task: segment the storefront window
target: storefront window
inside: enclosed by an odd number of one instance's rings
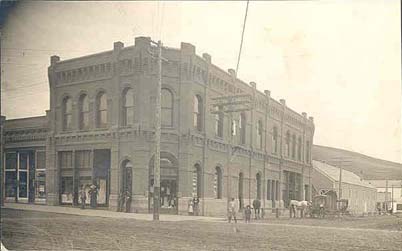
[[[16,175],[16,171],[6,171],[5,174],[5,188],[6,192],[5,196],[8,197],[15,197],[16,195],[16,183],[17,179]]]
[[[62,203],[72,203],[73,199],[73,178],[71,177],[62,177],[61,192],[61,199]]]
[[[20,161],[19,165],[19,169],[22,170],[27,170],[28,168],[28,154],[26,153],[19,153],[19,161]]]
[[[17,167],[17,153],[7,153],[6,156],[6,167],[4,168],[9,169],[14,169],[14,171]]]
[[[38,199],[46,199],[46,176],[45,171],[37,171],[36,176],[36,190],[35,197]]]
[[[92,184],[92,178],[89,176],[83,176],[85,177],[80,177],[80,183],[79,188],[81,188],[81,186],[85,189],[86,193],[86,204],[90,204],[90,197],[89,193],[90,187]],[[79,203],[81,203],[81,200],[79,200]]]
[[[19,174],[19,197],[22,198],[27,198],[28,192],[28,183],[27,176],[28,176],[26,171],[20,171]]]

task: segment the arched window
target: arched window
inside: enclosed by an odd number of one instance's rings
[[[277,127],[273,127],[272,142],[272,150],[274,154],[275,152],[275,155],[278,151],[278,131]]]
[[[80,129],[88,129],[89,127],[89,105],[88,96],[85,94],[84,94],[80,96],[79,103],[79,115]]]
[[[106,127],[107,125],[107,97],[105,93],[103,92],[102,92],[98,94],[96,103],[97,105],[97,127],[99,128]]]
[[[302,157],[301,153],[302,145],[302,140],[300,136],[299,136],[298,140],[297,149],[297,158],[300,162],[301,160],[301,155]]]
[[[199,164],[197,164],[194,166],[193,175],[193,196],[198,196],[196,197],[201,198],[201,168]]]
[[[220,105],[220,107],[216,107],[216,111],[217,113],[215,115],[215,132],[216,136],[221,137],[223,137],[223,122],[224,116],[223,109]]]
[[[244,112],[243,112],[241,113],[240,114],[239,122],[240,138],[240,144],[245,144],[246,142],[246,117]]]
[[[202,123],[203,123],[202,119],[203,107],[203,103],[201,98],[199,95],[195,95],[194,97],[193,106],[193,124],[195,128],[199,131],[202,131]]]
[[[285,141],[285,153],[286,157],[290,157],[290,133],[291,132],[287,131]]]
[[[262,136],[263,128],[262,121],[260,120],[258,120],[257,127],[257,147],[260,149],[262,149],[263,144],[262,139],[263,139]]]
[[[239,208],[242,209],[244,207],[243,202],[243,190],[244,176],[242,172],[240,172],[239,175],[238,192],[238,198],[240,203],[239,204]]]
[[[66,97],[63,101],[63,130],[68,130],[72,129],[72,100],[70,97]]]
[[[294,133],[292,136],[292,159],[295,159],[296,155],[296,137]]]
[[[223,189],[222,180],[222,171],[220,167],[216,167],[215,171],[214,180],[214,188],[215,198],[220,199],[222,199],[222,187]]]
[[[256,198],[259,200],[261,200],[261,175],[262,174],[258,173],[256,175]]]
[[[134,123],[134,93],[132,89],[130,88],[128,89],[126,89],[123,93],[123,121],[122,121],[124,126],[131,125]]]
[[[173,96],[172,92],[168,89],[166,88],[162,88],[161,97],[161,126],[166,127],[172,127],[173,125]]]
[[[309,141],[306,141],[306,163],[310,163],[310,146],[311,148],[310,143]]]

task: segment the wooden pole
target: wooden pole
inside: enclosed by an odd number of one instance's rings
[[[155,104],[156,108],[155,127],[155,143],[154,166],[154,187],[153,208],[153,221],[159,221],[160,196],[160,149],[161,127],[161,96],[162,74],[162,44],[159,40],[157,44],[158,46],[158,79],[156,89],[156,100]]]

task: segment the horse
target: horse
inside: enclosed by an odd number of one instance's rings
[[[302,213],[300,215],[302,219],[304,216],[304,211],[310,207],[310,203],[308,201],[304,201],[290,200],[289,204],[290,216],[291,218],[292,216],[292,212],[295,219],[296,215],[296,209]]]

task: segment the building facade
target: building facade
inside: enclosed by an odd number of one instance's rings
[[[358,215],[365,214],[372,214],[376,212],[377,200],[377,189],[366,181],[362,180],[358,175],[346,170],[342,170],[342,179],[340,182],[340,168],[319,161],[313,160],[312,184],[314,193],[321,194],[331,190],[333,190],[337,192],[338,199],[348,199],[348,211],[352,214]],[[339,185],[341,181],[341,194],[339,191]]]
[[[203,215],[225,215],[228,198],[234,197],[239,203],[239,207],[249,204],[257,197],[264,208],[286,207],[290,199],[305,199],[311,197],[311,149],[314,132],[313,118],[304,113],[298,114],[286,106],[285,99],[278,102],[270,97],[270,91],[258,92],[255,83],[246,84],[237,78],[234,70],[225,71],[212,64],[211,56],[205,53],[201,57],[197,55],[195,46],[182,42],[180,48],[163,48],[162,54],[168,61],[163,63],[162,70],[161,119],[161,212],[186,213],[189,199],[195,196],[200,198],[199,212]],[[45,177],[44,198],[48,205],[77,204],[79,187],[95,183],[99,187],[98,204],[116,211],[120,195],[127,191],[132,194],[131,208],[133,212],[148,212],[152,210],[154,147],[154,123],[156,88],[158,76],[157,61],[148,53],[155,50],[148,37],[136,37],[134,46],[126,47],[120,42],[115,42],[113,50],[63,61],[57,56],[52,56],[48,70],[50,93],[50,108],[44,117],[24,119],[28,121],[36,121],[38,127],[30,126],[36,123],[22,120],[6,120],[5,125],[4,182],[7,198],[22,201],[23,190],[27,189],[27,201],[32,202],[43,196],[43,187],[39,177]],[[227,113],[221,105],[212,113],[214,98],[246,94],[252,98],[252,104],[250,110]],[[24,172],[28,173],[26,189]],[[46,175],[39,174],[42,169]]]

